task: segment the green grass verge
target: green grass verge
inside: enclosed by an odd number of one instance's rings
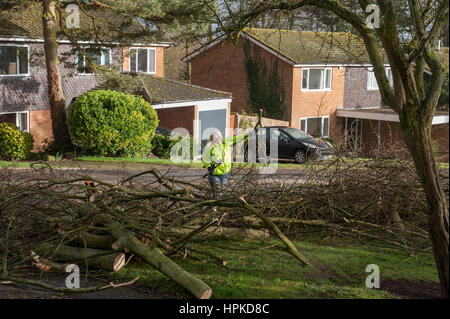
[[[166,165],[187,167],[198,168],[202,168],[203,164],[198,162],[182,163],[175,163],[169,159],[149,158],[134,158],[112,157],[83,156],[82,156],[75,159],[75,161],[88,162],[114,162],[137,163],[160,165]],[[326,165],[319,162],[313,163],[299,164],[292,162],[283,162],[277,164],[279,168],[296,169],[300,170],[309,167],[313,167],[316,169],[326,168]],[[340,159],[346,162],[364,162],[372,160],[370,159],[362,158],[352,159],[346,158],[344,157]],[[253,164],[238,162],[232,164],[239,167],[248,167]],[[437,163],[441,169],[449,169],[449,163]],[[265,166],[265,164],[259,163],[255,163],[256,166],[259,167]]]
[[[173,163],[170,159],[148,158],[135,158],[113,157],[107,157],[85,156],[74,159],[75,161],[88,162],[99,162],[112,163],[116,162],[137,163],[149,164],[160,165],[169,165],[186,166],[202,168],[202,163]]]
[[[365,288],[365,278],[369,275],[365,271],[367,264],[377,264],[380,268],[381,280],[388,278],[393,279],[406,278],[413,281],[439,282],[432,254],[423,255],[415,259],[409,258],[404,252],[382,248],[369,249],[365,247],[352,246],[333,239],[331,243],[315,240],[296,242],[301,251],[308,257],[313,266],[303,268],[296,259],[284,251],[271,249],[261,249],[262,247],[242,241],[222,241],[212,242],[216,247],[208,246],[200,249],[225,259],[227,263],[226,267],[210,262],[174,259],[177,263],[187,271],[204,280],[213,289],[213,298],[378,298],[394,298],[386,291]],[[139,283],[156,289],[161,292],[181,297],[189,296],[186,292],[159,272],[141,261],[134,261],[113,276],[122,280],[130,280],[138,276],[140,277]],[[266,245],[275,244],[276,240],[269,240]],[[208,258],[193,254],[201,259]]]
[[[36,162],[16,161],[0,161],[0,168],[12,167],[15,168],[30,168],[33,162],[34,163]],[[34,167],[38,166],[41,167],[46,166],[43,164],[35,164]],[[53,166],[53,163],[50,164]]]

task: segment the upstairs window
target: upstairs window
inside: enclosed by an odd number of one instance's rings
[[[302,69],[302,90],[307,91],[324,91],[331,90],[332,68],[315,68],[313,69]]]
[[[156,49],[152,48],[130,48],[130,66],[129,70],[133,73],[139,73],[156,74]]]
[[[378,85],[373,68],[369,68],[367,74],[367,89],[370,90],[377,90],[379,89]],[[392,76],[392,72],[390,67],[386,67],[385,69],[386,75],[388,79],[390,86],[394,85],[393,84]]]
[[[29,55],[27,46],[0,46],[0,76],[14,76],[21,75],[25,76],[29,74]]]
[[[108,49],[88,48],[83,49],[87,55],[92,59],[92,62],[99,66],[111,65],[111,51]],[[77,66],[77,72],[80,74],[93,74],[94,72],[92,68],[89,64],[86,57],[79,52],[77,52],[77,58],[76,62]]]

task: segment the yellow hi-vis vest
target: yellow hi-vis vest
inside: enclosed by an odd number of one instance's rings
[[[232,163],[232,157],[233,145],[234,145],[242,141],[246,141],[249,137],[245,134],[243,134],[239,136],[234,136],[223,140],[222,144],[212,143],[206,145],[203,151],[202,157],[202,161],[205,167],[208,168],[214,164],[221,163],[215,169],[213,175],[223,175],[231,171]]]

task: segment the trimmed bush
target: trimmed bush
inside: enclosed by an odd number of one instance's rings
[[[9,123],[0,123],[0,159],[5,160],[25,159],[29,156],[30,152],[33,148],[34,144],[34,140],[31,134],[26,132],[22,132],[16,125]]]
[[[145,156],[150,152],[152,140],[159,122],[155,111],[148,102],[141,97],[114,91],[97,90],[85,94],[76,99],[69,107],[68,128],[74,144],[81,149],[83,153],[91,155],[132,157],[137,156]]]
[[[171,148],[176,144],[183,138],[180,135],[179,139],[173,140],[171,140],[170,136],[168,136],[160,134],[155,134],[155,135],[152,142],[152,153],[159,158],[165,159],[169,159],[170,158]],[[190,143],[190,151],[192,157],[193,143],[193,139],[191,138],[189,139]]]

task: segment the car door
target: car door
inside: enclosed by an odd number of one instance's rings
[[[290,150],[291,138],[283,131],[277,128],[271,128],[270,130],[270,134],[268,134],[267,147],[268,151],[267,155],[271,154],[270,149],[271,142],[277,145],[278,151],[278,157],[281,158],[286,158],[290,157]],[[274,155],[273,153],[272,156]]]
[[[286,133],[281,129],[279,129],[278,141],[279,157],[285,158],[289,158],[292,156],[293,150],[292,151],[293,143],[292,138]]]

